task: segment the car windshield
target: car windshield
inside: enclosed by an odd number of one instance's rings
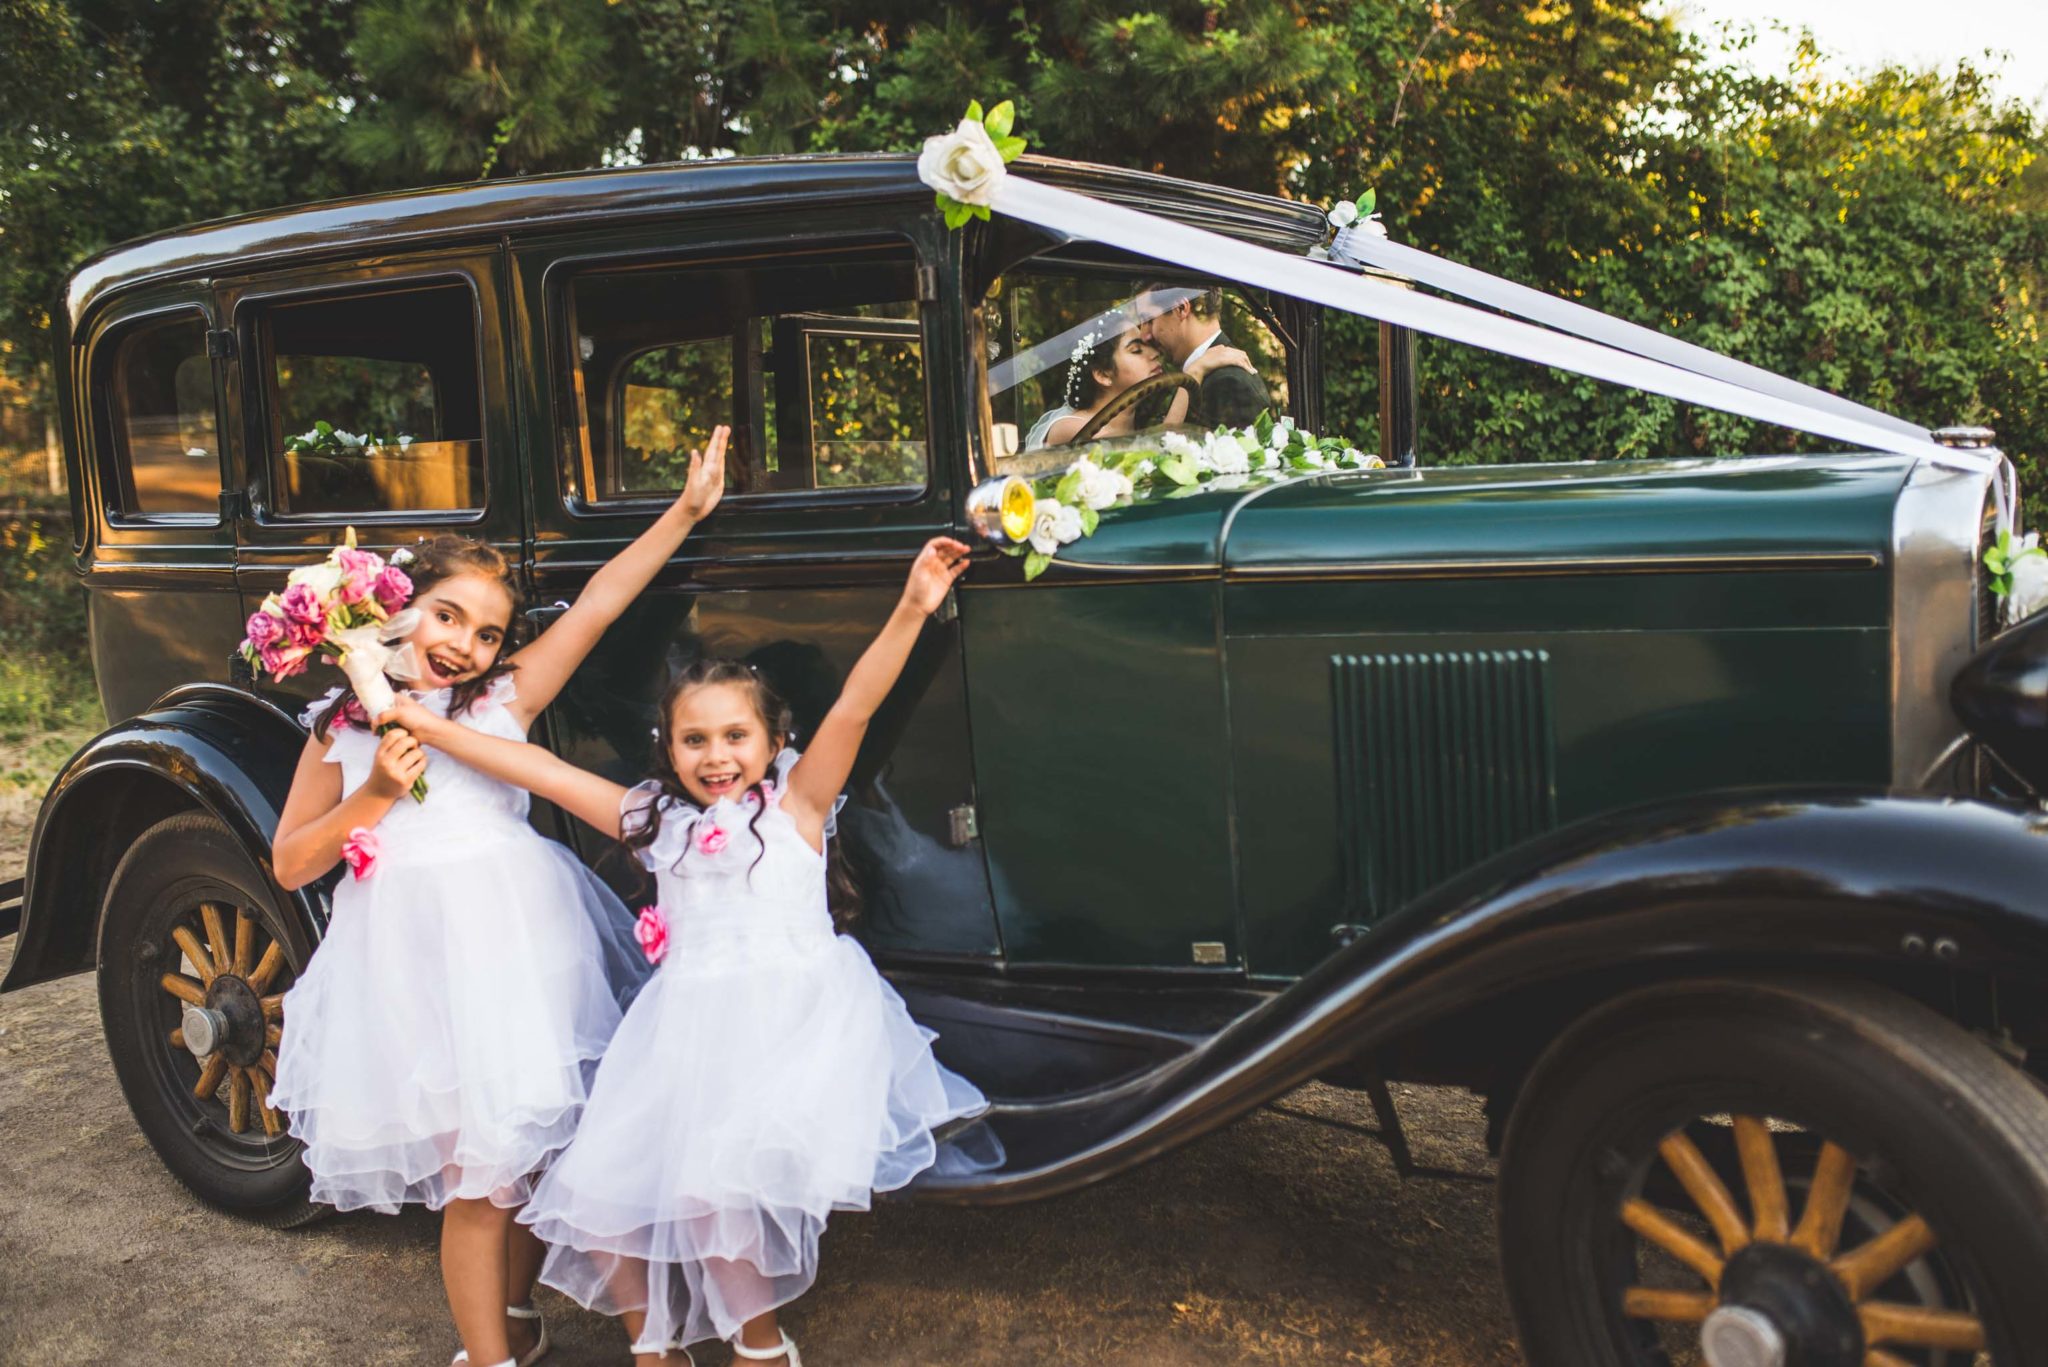
[[[1021,473],[1056,467],[1091,447],[1111,449],[1149,443],[1161,432],[1249,424],[1263,411],[1278,415],[1287,411],[1286,354],[1263,301],[1233,286],[1192,279],[1147,279],[1124,271],[1039,265],[1013,272],[1000,281],[986,313],[991,354],[987,376],[999,469]]]

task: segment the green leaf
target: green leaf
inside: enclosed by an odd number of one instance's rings
[[[1176,454],[1165,458],[1158,463],[1158,472],[1179,486],[1190,486],[1197,482],[1196,474],[1185,458]]]
[[[967,120],[979,122],[984,121],[984,112],[980,103],[977,99],[971,100],[963,118]]]
[[[1984,566],[1995,575],[2004,573],[2007,568],[2007,556],[1995,545],[1986,550],[1983,559]]]
[[[1084,537],[1094,535],[1099,524],[1099,513],[1095,509],[1083,507],[1080,512],[1081,523]]]
[[[1055,485],[1053,497],[1060,502],[1070,504],[1074,502],[1082,478],[1078,471],[1070,470]]]
[[[970,215],[988,222],[991,218],[991,211],[988,205],[972,205],[968,207]]]
[[[1053,557],[1042,552],[1032,551],[1025,557],[1024,576],[1026,583],[1035,580],[1051,564]]]
[[[313,431],[321,438],[331,438],[336,430],[330,422],[323,419],[315,422]]]
[[[1013,101],[1004,100],[990,110],[982,121],[986,130],[992,139],[999,140],[1009,137],[1013,127],[1015,111]]]
[[[1262,446],[1268,444],[1275,427],[1275,423],[1270,409],[1262,411],[1252,425],[1259,442]]]
[[[1013,136],[1004,136],[992,139],[993,143],[1002,159],[1006,163],[1013,161],[1025,151],[1028,145],[1024,138]]]
[[[949,229],[958,229],[964,226],[973,216],[972,206],[953,200],[949,197],[940,195],[940,205],[943,210],[945,222]]]
[[[1374,212],[1376,203],[1376,189],[1369,188],[1358,197],[1356,204],[1361,219],[1368,217]]]

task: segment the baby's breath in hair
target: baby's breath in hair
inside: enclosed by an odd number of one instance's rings
[[[1069,408],[1078,408],[1080,404],[1079,392],[1082,380],[1089,368],[1089,354],[1102,340],[1100,332],[1094,328],[1082,334],[1072,350],[1064,395],[1065,402]]]

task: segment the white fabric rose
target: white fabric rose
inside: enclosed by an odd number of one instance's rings
[[[1053,525],[1054,534],[1060,544],[1066,544],[1078,539],[1084,534],[1084,527],[1079,508],[1055,502],[1053,506],[1055,510]]]
[[[1141,477],[1150,475],[1156,471],[1157,465],[1149,458],[1142,458],[1135,468],[1135,474]]]
[[[2006,600],[2006,615],[2009,623],[2020,622],[2048,605],[2048,555],[2037,552],[2010,561],[2011,588]]]
[[[1111,506],[1133,491],[1128,478],[1119,472],[1099,466],[1084,456],[1072,468],[1080,475],[1076,496],[1083,507],[1097,511]]]
[[[1355,202],[1343,201],[1332,207],[1328,212],[1328,221],[1335,228],[1344,228],[1355,222],[1358,216],[1358,209]]]
[[[1227,475],[1248,473],[1251,467],[1249,459],[1243,445],[1236,439],[1226,434],[1215,434],[1207,444],[1205,452],[1207,466],[1218,474]]]
[[[1002,157],[981,121],[964,118],[953,133],[927,138],[917,164],[920,179],[935,190],[959,202],[985,206],[991,204],[1004,172]]]
[[[1191,459],[1199,459],[1202,452],[1200,444],[1181,433],[1175,432],[1161,434],[1160,445],[1165,454],[1181,456]]]
[[[1040,554],[1051,555],[1057,552],[1060,543],[1057,533],[1057,513],[1062,505],[1051,499],[1038,499],[1034,506],[1031,528],[1027,540],[1032,549]]]

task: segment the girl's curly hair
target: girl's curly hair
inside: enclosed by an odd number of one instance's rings
[[[437,583],[463,575],[478,575],[492,580],[506,592],[513,607],[504,640],[491,666],[476,676],[452,685],[448,715],[451,719],[465,713],[499,677],[517,670],[510,658],[524,639],[522,597],[513,563],[490,544],[444,532],[411,548],[414,559],[404,567],[414,586],[413,603]],[[337,718],[345,718],[345,708],[361,713],[352,687],[345,684],[337,697],[315,717],[312,730],[316,737],[325,742]]]
[[[659,699],[655,747],[647,777],[659,784],[660,797],[641,809],[639,819],[623,824],[620,844],[635,859],[658,839],[667,798],[696,809],[700,804],[687,790],[672,765],[671,750],[673,718],[677,702],[692,689],[715,684],[738,685],[746,692],[777,753],[793,739],[794,717],[788,705],[756,668],[742,660],[725,657],[709,657],[697,660],[673,678]],[[857,920],[863,896],[848,870],[840,841],[827,841],[827,894],[835,930],[846,934]],[[756,827],[768,809],[763,777],[746,790],[756,799],[747,828],[755,839],[758,851],[748,873],[766,852]],[[676,866],[689,857],[689,846]]]

